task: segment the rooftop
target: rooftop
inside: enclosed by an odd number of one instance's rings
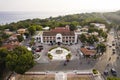
[[[67,27],[56,27],[56,28],[51,30],[51,32],[70,32],[70,29]]]
[[[93,55],[97,52],[94,50],[90,50],[86,48],[82,48],[80,49],[83,54],[86,55]]]
[[[57,36],[55,35],[59,33],[62,34],[64,36],[74,36],[74,32],[73,31],[69,32],[55,32],[47,31],[49,32],[45,32],[44,31],[43,36]]]
[[[59,33],[63,35],[64,36],[74,36],[74,31],[70,31],[69,27],[56,27],[56,28],[49,31],[47,31],[43,32],[43,36],[54,36]]]

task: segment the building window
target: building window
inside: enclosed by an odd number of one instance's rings
[[[36,39],[38,40],[38,36]]]
[[[52,38],[55,39],[55,37]]]
[[[57,39],[62,39],[59,37],[57,37]]]

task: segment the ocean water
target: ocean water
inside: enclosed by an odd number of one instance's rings
[[[12,22],[16,22],[22,20],[30,19],[39,18],[41,19],[48,18],[51,16],[53,17],[57,16],[62,15],[61,13],[51,12],[0,12],[0,24],[2,25],[8,23],[8,24]]]

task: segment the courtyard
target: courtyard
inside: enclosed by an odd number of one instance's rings
[[[63,72],[65,73],[70,71],[72,74],[72,76],[74,72],[84,72],[85,70],[88,71],[92,71],[93,67],[94,68],[100,71],[101,75],[105,69],[105,64],[107,64],[106,62],[107,62],[106,58],[103,59],[104,56],[105,57],[106,57],[105,53],[102,57],[99,58],[95,59],[91,57],[92,58],[88,58],[81,56],[81,55],[78,50],[80,50],[80,49],[82,45],[82,44],[79,40],[77,44],[67,45],[62,44],[60,45],[56,44],[52,45],[44,44],[36,43],[35,47],[36,46],[42,45],[43,46],[43,50],[41,52],[37,52],[35,53],[40,54],[40,58],[36,61],[36,65],[27,72],[42,72],[49,73],[53,72],[54,74],[56,73]],[[87,77],[79,75],[74,75],[74,76],[70,78],[71,77],[67,77],[67,80],[90,80],[91,78],[87,76]],[[68,61],[70,62],[66,62],[66,55],[69,53],[71,53],[71,57],[72,56],[70,60]],[[53,59],[49,59],[48,57],[48,53],[52,53],[51,54],[53,57]],[[68,49],[68,52],[64,50],[62,50],[62,47],[64,47]],[[100,61],[105,61],[103,62],[104,64],[102,65],[100,65],[101,63],[102,62]],[[51,50],[51,48],[54,48],[52,47],[56,47],[55,49]],[[106,53],[107,54],[109,49],[108,48]],[[66,64],[66,65],[63,64],[67,63]],[[109,42],[110,43],[112,40]],[[102,59],[103,60],[100,59],[102,58]],[[68,74],[67,76],[69,76]],[[60,56],[61,55],[63,56]]]
[[[45,71],[45,72],[48,71],[63,71],[78,70],[88,70],[93,68],[95,64],[98,60],[96,60],[92,58],[86,58],[82,56],[80,56],[82,55],[78,53],[78,49],[79,50],[81,46],[80,41],[79,44],[69,45],[71,46],[67,45],[59,45],[61,46],[55,45],[50,46],[52,45],[43,45],[44,49],[40,52],[36,52],[41,56],[39,60],[36,61],[37,63],[33,68],[28,71],[32,72],[30,71],[34,72]],[[69,53],[71,53],[71,60],[70,58],[69,62],[66,62],[66,55]],[[53,59],[52,60],[47,57],[48,53],[52,53],[50,54],[53,55]],[[59,50],[64,50],[60,53],[62,54],[56,54],[56,50],[58,49]],[[62,48],[59,47],[63,47],[63,46],[69,50],[70,51],[65,50]],[[50,51],[51,47],[52,49],[53,47],[57,47],[56,48]],[[36,46],[40,45],[42,44],[37,43]],[[65,66],[64,63],[66,63],[66,64]]]

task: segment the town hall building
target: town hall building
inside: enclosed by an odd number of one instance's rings
[[[56,27],[56,28],[49,31],[41,31],[36,35],[34,37],[36,42],[47,44],[53,44],[51,43],[55,44],[53,43],[64,44],[73,44],[77,43],[77,33],[76,35],[75,31],[70,31],[69,26],[65,26],[67,27]]]

